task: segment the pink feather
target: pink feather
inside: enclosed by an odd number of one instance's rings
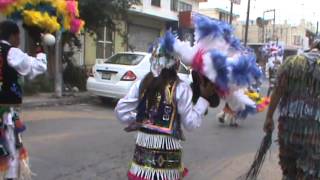
[[[78,33],[81,29],[83,25],[83,21],[79,19],[74,18],[74,19],[71,20],[71,27],[70,31],[73,33]]]
[[[203,73],[203,57],[202,57],[204,53],[202,50],[199,50],[196,54],[193,60],[192,66],[194,70],[199,72],[202,73]]]
[[[79,14],[77,6],[78,7],[77,1],[73,0],[67,0],[67,4],[66,8],[69,13],[73,16],[77,17]]]
[[[9,5],[10,5],[16,1],[17,0],[0,0],[0,9],[4,9],[5,8]]]

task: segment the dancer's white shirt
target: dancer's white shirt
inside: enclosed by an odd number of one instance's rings
[[[31,79],[35,78],[38,75],[44,73],[47,69],[47,61],[46,54],[42,53],[39,53],[34,57],[28,55],[18,48],[13,47],[9,49],[9,50],[7,58],[8,64],[12,67],[22,76],[27,76]],[[10,45],[10,43],[2,40],[1,42]]]
[[[32,79],[39,75],[43,73],[47,70],[47,61],[46,54],[42,53],[38,53],[36,57],[33,57],[28,55],[18,48],[11,47],[9,50],[7,57],[8,64],[18,72],[22,76],[27,76]],[[11,178],[13,179],[18,178],[19,162],[19,153],[15,147],[16,142],[14,130],[14,125],[12,117],[13,117],[13,109],[10,113],[4,113],[2,118],[5,124],[7,125],[7,129],[5,134],[7,141],[10,155],[10,159],[8,163],[8,169],[5,175],[5,178]],[[10,45],[10,43],[2,40],[1,42]]]
[[[185,129],[190,130],[200,127],[202,120],[204,117],[205,113],[209,106],[209,102],[204,98],[200,97],[195,105],[192,102],[192,98],[193,94],[190,87],[187,83],[180,81],[177,86],[175,95],[177,106],[179,116],[180,114],[181,121]],[[141,81],[137,81],[131,88],[128,94],[123,98],[119,101],[115,109],[116,116],[122,123],[129,124],[136,120],[136,109],[138,105],[139,101],[139,89]]]

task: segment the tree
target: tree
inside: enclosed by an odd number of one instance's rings
[[[104,27],[104,26],[113,31],[120,30],[116,29],[116,25],[115,20],[124,19],[125,21],[129,9],[132,5],[140,3],[140,0],[79,0],[78,5],[80,16],[85,22],[85,31],[93,35],[97,32],[98,28]],[[62,40],[61,45],[63,48],[65,44],[68,44],[72,51],[66,52],[62,52],[59,56],[63,57],[62,59],[62,63],[68,64],[63,73],[63,81],[60,76],[60,78],[54,78],[56,79],[60,79],[61,82],[57,83],[56,90],[56,94],[59,98],[61,96],[62,86],[64,80],[64,85],[74,85],[75,82],[82,90],[84,85],[83,80],[85,80],[85,72],[86,70],[79,67],[74,66],[72,62],[73,53],[75,49],[80,47],[81,45],[78,37],[71,33],[66,32],[62,34]],[[60,73],[56,73],[55,76],[60,75]],[[122,35],[125,37],[125,34],[119,33]],[[80,81],[82,83],[76,83]]]
[[[112,30],[116,30],[116,24],[114,20],[117,19],[126,19],[127,17],[128,10],[132,5],[141,3],[140,2],[140,0],[81,0],[80,2],[79,0],[79,5],[80,17],[86,22],[85,26],[85,30],[90,33],[98,32],[97,31],[97,29],[102,26],[106,26],[108,29]]]

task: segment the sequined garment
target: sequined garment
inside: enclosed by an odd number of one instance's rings
[[[177,114],[176,102],[174,97],[176,86],[176,82],[168,85],[164,94],[158,96],[154,108],[147,109],[148,103],[146,96],[142,95],[140,102],[137,108],[137,122],[142,123],[138,133],[134,155],[129,171],[128,176],[130,180],[178,180],[182,179],[184,170],[182,163],[182,147],[180,142],[183,138],[182,131],[180,125],[180,120]]]

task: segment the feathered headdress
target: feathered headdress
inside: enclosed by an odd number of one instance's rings
[[[159,76],[163,68],[170,68],[177,64],[178,59],[174,51],[174,49],[173,45],[176,39],[174,35],[167,31],[163,38],[158,39],[149,49],[149,52],[152,53],[151,60],[150,58],[151,66],[151,71],[155,77]]]
[[[173,40],[173,36],[169,31],[165,34],[164,39],[170,36],[170,47],[173,47],[173,52],[181,57],[182,62],[187,65],[191,66],[194,70],[199,72],[208,78],[211,82],[215,84],[218,90],[219,95],[227,101],[227,103],[233,104],[234,111],[240,113],[248,108],[255,109],[257,108],[256,103],[247,96],[244,91],[240,91],[240,90],[249,86],[258,79],[262,77],[261,71],[256,63],[256,57],[253,51],[243,46],[238,38],[236,38],[233,32],[233,28],[227,23],[211,19],[207,17],[196,14],[193,17],[195,29],[195,43],[192,47],[189,42],[183,42],[175,38]]]
[[[262,49],[262,52],[264,56],[268,58],[274,56],[281,56],[279,57],[283,56],[284,52],[284,50],[283,46],[278,44],[274,42],[270,42],[266,44],[265,44]]]
[[[40,28],[46,32],[52,33],[58,31],[69,31],[73,33],[79,33],[84,25],[84,21],[79,18],[78,1],[74,0],[0,0],[0,12],[9,18],[15,20],[21,20],[27,26]]]

